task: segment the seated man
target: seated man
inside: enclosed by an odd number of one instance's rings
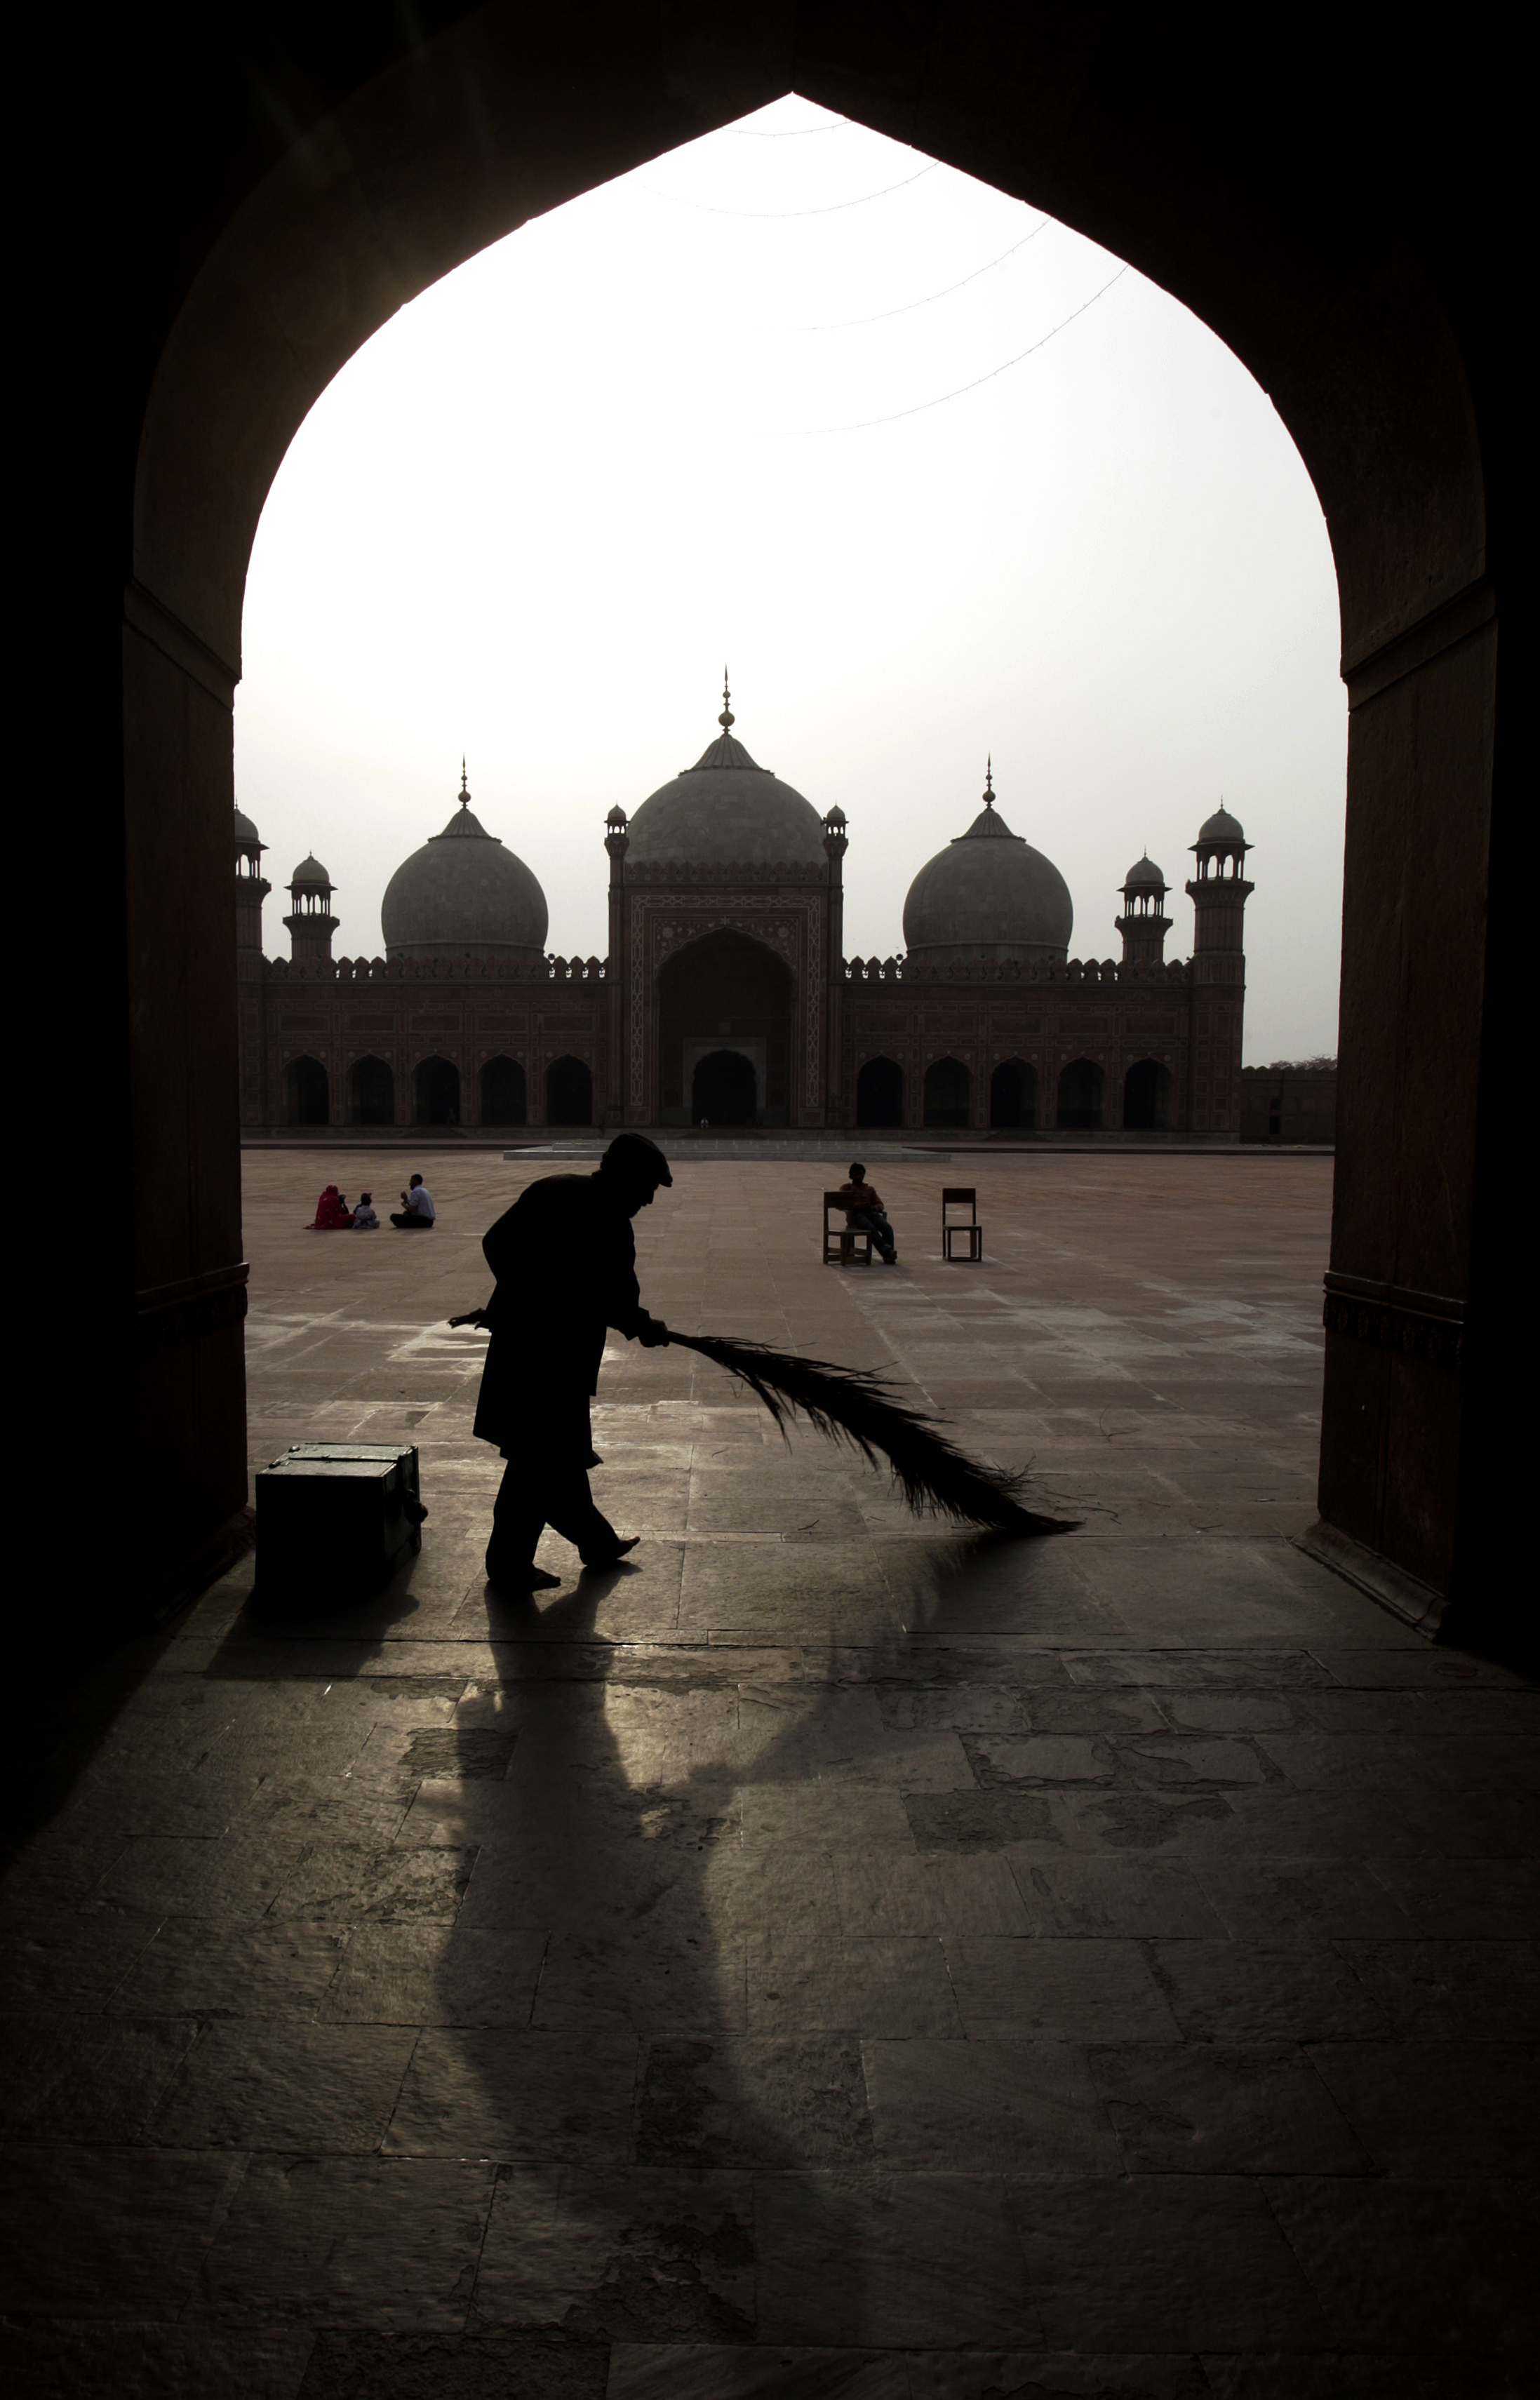
[[[845,1209],[848,1226],[853,1231],[865,1231],[876,1243],[885,1262],[890,1265],[897,1262],[896,1248],[891,1224],[879,1193],[866,1181],[864,1163],[851,1164],[848,1182],[839,1189],[838,1197]]]
[[[371,1193],[367,1191],[361,1193],[359,1204],[353,1214],[353,1225],[355,1230],[378,1230],[380,1225],[380,1220],[373,1204]]]
[[[411,1175],[409,1189],[402,1193],[402,1212],[391,1212],[390,1220],[392,1226],[400,1230],[431,1229],[436,1218],[436,1207],[420,1174]]]

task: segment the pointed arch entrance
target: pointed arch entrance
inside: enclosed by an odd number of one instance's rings
[[[96,786],[123,794],[124,839],[100,846],[81,901],[101,954],[128,960],[113,1038],[121,1051],[121,1137],[161,1204],[133,1228],[132,1289],[143,1296],[238,1268],[233,940],[204,935],[226,919],[231,775],[230,726],[247,560],[268,485],[295,430],[338,368],[405,300],[527,218],[793,89],[1031,202],[1128,260],[1212,326],[1270,394],[1315,482],[1334,549],[1350,707],[1335,1302],[1327,1338],[1320,1507],[1341,1538],[1444,1593],[1503,1527],[1514,1427],[1501,1402],[1491,1305],[1456,1345],[1416,1331],[1429,1294],[1447,1327],[1511,1256],[1506,1095],[1519,1084],[1518,798],[1496,784],[1497,606],[1487,545],[1508,535],[1512,482],[1498,474],[1492,524],[1482,458],[1503,459],[1509,316],[1481,279],[1485,54],[1463,30],[1425,59],[1347,23],[1329,68],[1311,50],[1281,60],[1265,19],[1206,47],[1136,11],[1071,19],[1043,5],[911,16],[616,6],[538,19],[493,0],[424,38],[410,17],[294,31],[279,105],[258,112],[233,29],[195,48],[147,42],[125,65],[124,135],[102,134],[102,207],[123,217],[114,303],[122,370],[92,396],[92,455],[103,463],[81,498],[79,647]],[[115,1368],[156,1458],[166,1553],[193,1549],[245,1496],[240,1332],[216,1314],[184,1320],[198,1371],[147,1343]],[[138,157],[199,131],[177,179],[143,178]],[[107,593],[125,592],[121,646],[102,638]],[[1391,159],[1389,129],[1415,122],[1420,138]],[[1301,149],[1316,163],[1308,207],[1300,203]],[[1366,1286],[1383,1297],[1376,1312],[1346,1305]],[[165,1205],[169,1173],[184,1184],[186,1207]]]
[[[731,928],[719,928],[687,945],[665,961],[658,975],[658,1070],[660,1124],[715,1123],[784,1127],[789,1123],[792,1101],[795,989],[792,975],[767,945]]]

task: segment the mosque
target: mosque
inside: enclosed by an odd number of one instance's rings
[[[396,869],[381,903],[384,957],[334,958],[334,885],[313,855],[293,870],[287,961],[262,952],[263,844],[252,821],[235,812],[241,1119],[244,1127],[725,1126],[1162,1131],[1234,1139],[1240,1130],[1246,852],[1243,827],[1222,806],[1201,825],[1193,849],[1194,955],[1165,961],[1168,884],[1148,855],[1131,866],[1122,888],[1121,960],[1070,960],[1073,905],[1062,874],[1004,822],[988,773],[981,811],[914,876],[903,910],[904,950],[883,959],[845,958],[841,928],[848,819],[837,804],[825,812],[748,754],[725,692],[718,734],[700,757],[635,809],[610,808],[608,957],[581,960],[547,951],[548,907],[537,875],[473,814],[466,775],[450,822]]]

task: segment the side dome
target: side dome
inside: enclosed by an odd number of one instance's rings
[[[1146,852],[1127,872],[1123,888],[1125,892],[1141,888],[1158,889],[1163,892],[1169,888],[1161,870]]]
[[[234,838],[237,843],[260,844],[260,838],[254,823],[237,806],[234,811]]]
[[[443,830],[407,858],[391,877],[380,907],[387,959],[474,958],[488,961],[543,959],[550,917],[543,890],[528,866],[485,830],[471,811],[464,770],[458,808]]]
[[[1074,923],[1071,897],[1063,877],[1050,860],[1011,832],[995,808],[989,771],[981,812],[968,828],[921,868],[910,886],[902,915],[907,953],[929,964],[959,961],[1064,961]]]
[[[316,889],[329,892],[334,889],[327,869],[311,853],[295,867],[290,882],[290,890],[302,890]]]
[[[1203,823],[1198,837],[1199,843],[1245,843],[1244,830],[1239,822],[1224,807],[1221,800],[1220,807]]]
[[[645,799],[630,821],[629,864],[723,866],[784,864],[827,866],[825,827],[813,805],[771,771],[759,767],[729,730],[735,720],[725,689],[720,733],[697,762]]]

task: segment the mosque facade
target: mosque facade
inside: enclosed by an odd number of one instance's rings
[[[844,811],[825,812],[748,754],[725,694],[719,733],[699,759],[628,813],[613,806],[604,834],[609,866],[607,957],[567,958],[549,950],[547,902],[535,874],[473,814],[466,776],[451,821],[396,869],[382,902],[383,956],[333,956],[334,886],[312,855],[290,880],[289,960],[263,954],[264,844],[238,809],[235,820],[241,1119],[246,1129],[313,1126],[723,1126],[1028,1131],[1149,1130],[1235,1139],[1241,1131],[1246,838],[1223,806],[1202,825],[1192,849],[1193,956],[1166,961],[1169,885],[1148,856],[1130,868],[1121,890],[1121,958],[1071,959],[1072,899],[1057,868],[1006,825],[988,774],[981,811],[916,874],[903,909],[904,948],[880,960],[843,954]]]

